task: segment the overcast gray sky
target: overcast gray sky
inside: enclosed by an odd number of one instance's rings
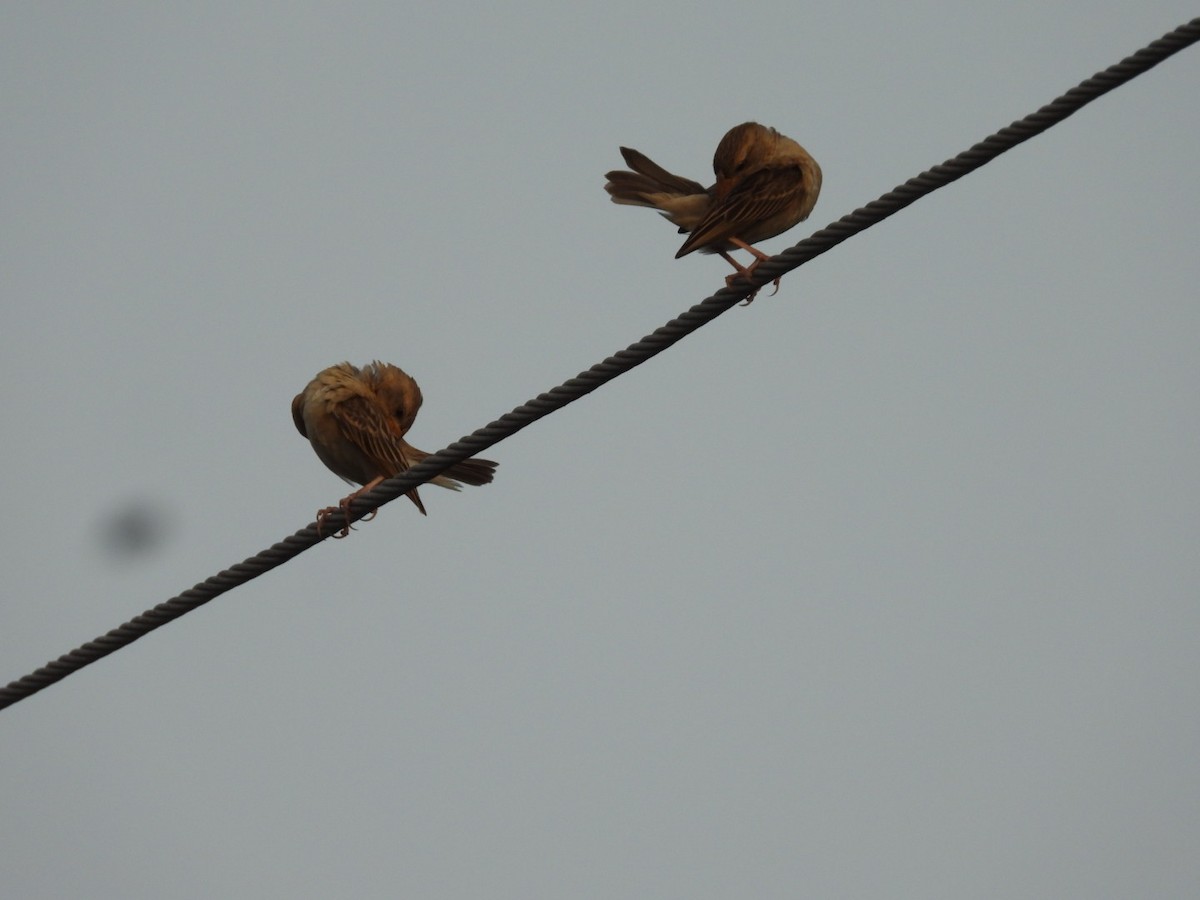
[[[332,541],[0,714],[0,876],[10,897],[745,897],[1190,897],[1200,884],[1200,405],[1198,49],[1190,49],[1013,152],[786,277],[779,294],[732,311],[666,354],[495,448],[496,483],[457,494],[426,487],[427,520],[401,500],[343,541]],[[775,252],[1024,114],[1197,14],[1187,3],[617,3],[402,7],[391,4],[6,4],[0,11],[2,497],[5,589],[0,609],[0,682],[11,680],[300,528],[347,491],[293,429],[289,401],[319,369],[342,360],[395,362],[417,378],[427,401],[409,437],[431,452],[623,347],[721,286],[728,267],[717,257],[672,258],[681,238],[651,211],[611,205],[601,187],[623,144],[702,182],[724,130],[753,118],[801,141],[824,167],[825,188],[810,222],[762,246]]]

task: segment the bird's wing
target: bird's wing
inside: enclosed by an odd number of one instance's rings
[[[330,411],[344,436],[366,455],[378,462],[381,468],[394,475],[407,469],[414,463],[406,452],[407,446],[403,439],[403,432],[394,418],[365,396],[358,395],[344,399],[332,406]]]
[[[677,258],[707,245],[720,243],[734,236],[744,240],[743,232],[755,224],[769,220],[782,211],[793,201],[797,192],[805,187],[803,171],[797,165],[767,167],[748,175],[737,183],[726,195],[715,200],[706,216],[691,233],[677,254]]]

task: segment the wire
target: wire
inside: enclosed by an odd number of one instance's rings
[[[477,454],[654,357],[739,303],[754,291],[910,205],[917,200],[992,161],[1002,153],[1039,134],[1095,100],[1200,40],[1200,18],[1196,18],[1083,82],[1034,113],[1002,129],[953,158],[926,171],[760,264],[750,279],[743,278],[697,304],[646,337],[436,453],[354,501],[344,524],[354,522],[456,464]],[[0,689],[0,709],[6,708],[127,645],[217,597],[281,565],[335,533],[344,522],[340,512],[326,519],[323,537],[314,522],[271,547],[215,575]]]

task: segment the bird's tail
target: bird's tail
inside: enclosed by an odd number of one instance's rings
[[[621,147],[620,151],[631,171],[615,170],[607,173],[606,190],[612,195],[614,202],[633,205],[658,206],[650,197],[659,194],[682,196],[706,193],[705,188],[697,182],[670,173],[636,150]]]
[[[620,147],[621,154],[632,171],[616,170],[608,172],[605,188],[615,203],[642,206],[657,209],[683,232],[688,232],[703,218],[711,202],[709,192],[699,183],[670,173],[636,150]]]
[[[430,483],[452,490],[461,490],[462,485],[484,485],[492,482],[498,463],[480,458],[472,458],[456,464],[432,479]],[[412,448],[405,454],[411,458],[411,464],[415,465],[432,454]]]
[[[638,205],[657,208],[661,205],[659,195],[681,197],[706,193],[705,187],[697,182],[670,173],[636,150],[621,147],[620,151],[631,171],[615,170],[607,173],[606,191],[612,196],[613,202],[630,205]]]

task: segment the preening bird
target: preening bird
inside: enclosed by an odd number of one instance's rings
[[[348,513],[350,502],[386,479],[398,475],[429,456],[404,440],[423,401],[418,384],[399,367],[376,361],[360,368],[345,362],[322,370],[292,402],[292,415],[299,433],[309,440],[318,457],[333,472],[348,482],[364,485],[335,506],[319,511],[318,524],[338,509]],[[458,463],[431,480],[432,484],[459,491],[463,484],[480,485],[492,482],[497,462],[475,458]],[[423,515],[427,513],[416,488],[406,493]],[[347,527],[339,536],[347,535]]]
[[[730,286],[739,273],[749,276],[768,255],[751,246],[788,230],[809,216],[818,198],[823,174],[818,164],[800,144],[771,128],[749,121],[730,129],[721,140],[712,159],[716,181],[710,188],[667,171],[636,150],[621,146],[620,152],[632,171],[616,170],[608,173],[605,188],[615,203],[655,208],[688,236],[676,255],[676,259],[697,250],[703,253],[718,253],[738,271],[726,279]],[[728,252],[736,248],[746,250],[756,258],[748,268],[740,265]]]

